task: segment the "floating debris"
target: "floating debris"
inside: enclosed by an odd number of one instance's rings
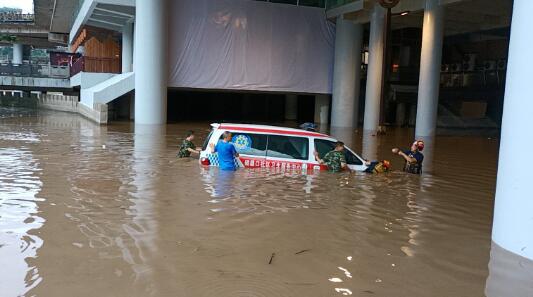
[[[272,264],[273,260],[275,256],[275,253],[272,253],[272,254],[268,263],[268,264]]]

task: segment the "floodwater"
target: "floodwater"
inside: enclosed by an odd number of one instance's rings
[[[392,161],[396,171],[382,175],[283,172],[268,170],[240,170],[232,175],[199,166],[197,160],[176,160],[176,148],[187,129],[197,130],[197,144],[201,143],[209,128],[208,124],[173,124],[162,127],[134,127],[129,123],[118,123],[100,127],[76,115],[54,112],[0,109],[0,296],[269,296],[394,296],[417,297],[532,296],[533,265],[494,245],[491,250],[490,237],[499,139],[485,136],[445,136],[437,138],[428,158],[428,172],[421,176],[401,174],[401,161],[389,153],[392,146],[409,144],[413,139],[408,130],[396,130],[379,137],[334,130],[357,152]]]

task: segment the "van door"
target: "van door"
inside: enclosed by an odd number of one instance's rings
[[[236,132],[230,131],[232,134],[232,142],[240,156],[239,158],[243,165],[247,168],[253,168],[264,167],[266,156],[267,139],[267,135],[261,134],[250,133],[240,132]]]
[[[309,139],[306,137],[289,136],[279,135],[268,135],[267,150],[266,167],[288,169],[306,170],[308,165],[309,155]]]

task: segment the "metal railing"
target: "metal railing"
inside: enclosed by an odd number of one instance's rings
[[[12,13],[14,12],[2,12],[4,13],[0,13],[0,23],[33,23],[35,18],[35,14]]]
[[[121,58],[103,58],[89,57],[85,56],[78,59],[71,67],[70,71],[70,75],[73,76],[81,72],[106,73],[121,73]]]
[[[0,63],[0,75],[5,76],[29,77],[52,78],[70,78],[70,70],[68,66],[53,66],[49,64],[20,64],[4,63]]]

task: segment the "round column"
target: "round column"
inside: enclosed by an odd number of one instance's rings
[[[383,75],[384,51],[384,43],[385,33],[384,29],[385,23],[386,10],[378,4],[376,4],[371,15],[369,46],[369,61],[367,75],[364,122],[364,130],[373,133],[377,131],[379,125],[381,96]]]
[[[298,95],[289,94],[287,96],[286,94],[285,105],[285,118],[286,120],[290,120],[292,121],[297,120],[298,99]]]
[[[424,137],[427,136],[434,136],[436,131],[438,105],[440,82],[440,76],[442,52],[444,23],[444,8],[439,5],[439,0],[426,0],[425,13],[424,11],[422,42],[418,96],[418,103],[416,123],[416,136]]]
[[[127,24],[123,27],[122,36],[122,73],[133,72],[133,23],[125,23]]]
[[[135,81],[135,122],[141,124],[166,124],[167,94],[167,79],[168,77],[166,64],[167,58],[167,47],[166,43],[167,31],[166,4],[166,0],[136,0],[136,10],[135,33],[134,43]]]
[[[496,192],[494,220],[492,237],[495,243],[507,250],[533,260],[533,195],[531,189],[531,171],[526,162],[530,159],[533,140],[530,136],[533,129],[533,122],[530,117],[533,112],[533,102],[528,95],[531,91],[530,73],[533,68],[533,58],[531,54],[533,19],[529,14],[533,9],[533,1],[527,0],[515,0],[513,10],[506,85],[502,123]]]
[[[23,44],[19,43],[14,43],[13,46],[13,55],[12,64],[18,65],[22,64],[23,58]]]
[[[331,120],[331,125],[337,127],[352,127],[357,125],[361,73],[361,60],[362,34],[363,30],[362,25],[337,17],[336,28],[335,51],[334,65]]]

